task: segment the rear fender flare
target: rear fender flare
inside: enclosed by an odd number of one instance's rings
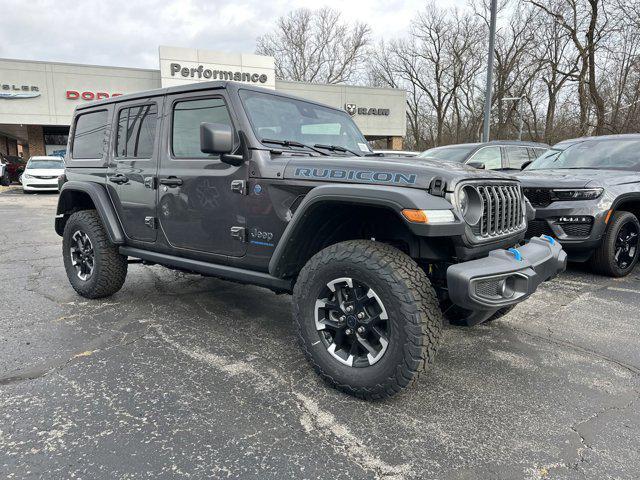
[[[62,186],[58,202],[55,226],[56,231],[59,235],[63,234],[67,216],[76,210],[74,202],[74,192],[80,192],[89,196],[94,206],[100,217],[111,242],[117,245],[121,245],[125,243],[125,238],[123,230],[107,192],[104,186],[96,183],[86,182],[68,181]]]

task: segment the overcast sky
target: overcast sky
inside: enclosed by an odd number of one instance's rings
[[[254,52],[256,38],[273,27],[276,19],[293,9],[310,5],[314,8],[328,6],[342,11],[345,20],[369,22],[375,35],[387,38],[403,34],[415,13],[424,8],[425,0],[375,0],[361,1],[339,0],[316,0],[312,2],[299,0],[109,0],[105,1],[33,0],[25,4],[24,0],[0,0],[0,58],[9,58],[148,68],[158,68],[158,45],[167,45],[246,53]],[[439,4],[464,5],[464,0],[439,0]]]

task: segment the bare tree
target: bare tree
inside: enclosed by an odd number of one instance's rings
[[[604,101],[598,89],[596,55],[607,32],[608,22],[603,0],[563,0],[559,2],[554,0],[528,0],[544,12],[566,31],[573,43],[578,55],[579,67],[576,76],[580,109],[580,127],[583,134],[589,130],[589,106],[594,105],[596,114],[596,134],[604,134],[605,126],[605,110]]]
[[[256,53],[275,57],[276,75],[281,79],[319,83],[335,84],[355,81],[358,76],[366,54],[366,48],[370,41],[370,27],[363,23],[349,24],[342,21],[338,11],[326,7],[318,10],[298,9],[278,19],[275,31],[259,37],[257,43]]]

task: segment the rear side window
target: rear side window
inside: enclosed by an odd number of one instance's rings
[[[118,129],[116,141],[116,151],[117,157],[124,158],[151,158],[153,154],[153,149],[155,141],[157,117],[157,104],[136,106],[122,109],[119,113],[118,120]]]
[[[107,122],[107,110],[100,111],[89,113],[78,116],[74,131],[73,148],[72,155],[74,159],[95,159],[102,158]]]
[[[528,149],[526,147],[522,147],[506,146],[505,148],[507,153],[508,161],[508,167],[512,169],[520,169],[522,165],[530,160]]]
[[[172,149],[174,157],[181,158],[211,158],[211,155],[201,152],[200,147],[200,123],[218,123],[228,125],[233,127],[230,116],[224,101],[220,98],[208,98],[210,99],[191,100],[178,102],[174,104],[172,131]]]
[[[470,162],[478,162],[484,164],[486,170],[493,169],[498,169],[502,168],[501,150],[499,146],[490,146],[488,147],[484,147],[479,150],[467,161]]]

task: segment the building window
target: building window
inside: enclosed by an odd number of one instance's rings
[[[118,121],[118,129],[116,143],[116,156],[122,158],[151,158],[153,154],[153,150],[155,141],[157,117],[157,105],[148,105],[125,108],[120,111]]]
[[[174,107],[173,115],[172,136],[172,149],[174,157],[183,158],[210,158],[211,155],[201,152],[200,147],[200,125],[202,122],[224,124],[233,127],[228,111],[224,102],[221,98],[209,98],[209,99],[185,101],[176,103]]]
[[[95,112],[84,114],[77,118],[74,131],[73,148],[73,159],[95,159],[102,158],[107,121],[107,111],[103,110]]]

